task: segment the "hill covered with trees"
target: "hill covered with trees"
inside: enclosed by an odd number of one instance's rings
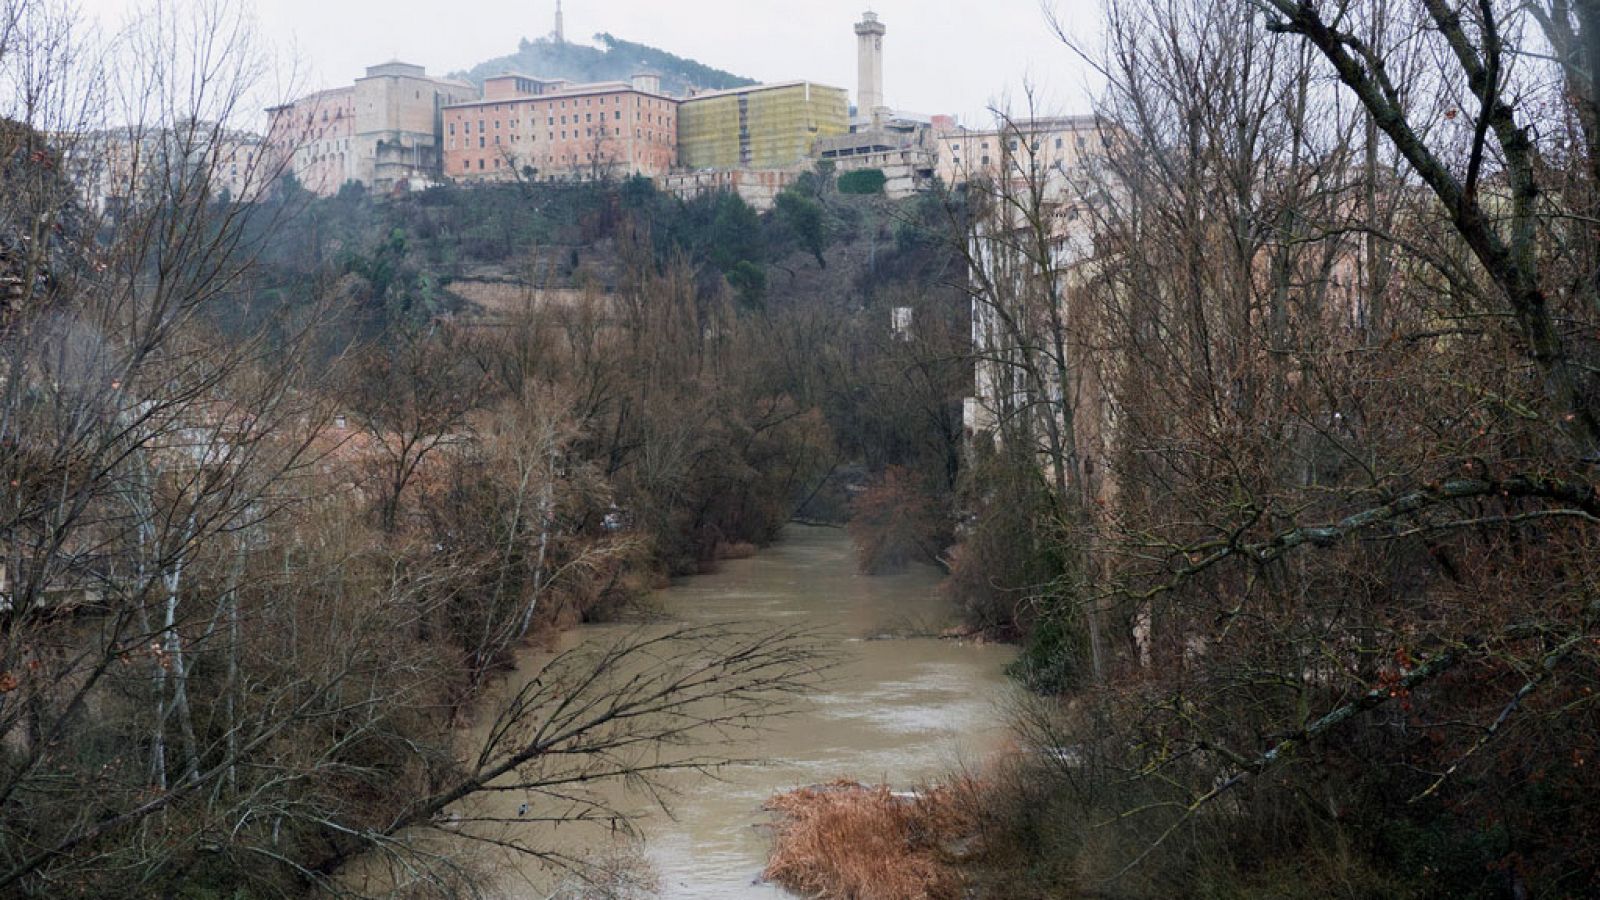
[[[608,33],[594,35],[600,46],[560,42],[545,37],[534,40],[522,39],[516,53],[486,61],[457,76],[481,84],[485,78],[510,72],[545,78],[566,78],[576,82],[625,80],[642,71],[660,75],[663,89],[682,96],[691,88],[716,90],[756,84],[753,80],[649,46],[620,39]]]

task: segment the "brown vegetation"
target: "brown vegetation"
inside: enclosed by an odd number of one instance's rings
[[[22,120],[0,131],[0,484],[0,715],[0,895],[289,896],[333,885],[341,866],[358,856],[445,896],[469,890],[472,874],[434,851],[428,832],[492,841],[491,823],[464,821],[454,805],[484,790],[524,790],[531,802],[516,849],[555,864],[534,823],[574,822],[604,835],[626,823],[590,789],[611,779],[655,786],[668,772],[710,772],[739,758],[732,744],[811,682],[822,664],[808,636],[713,627],[661,629],[555,659],[499,709],[474,743],[453,729],[524,644],[616,608],[670,573],[689,571],[724,547],[742,553],[769,540],[836,458],[828,422],[765,350],[791,323],[738,316],[724,281],[701,281],[681,259],[657,255],[640,225],[620,244],[616,293],[555,306],[530,302],[489,328],[461,328],[408,301],[424,288],[405,240],[380,225],[388,207],[335,200],[307,210],[288,182],[257,205],[216,195],[213,145],[262,70],[243,22],[221,2],[165,7],[105,50],[121,87],[138,82],[139,109],[116,110],[65,7],[43,0],[0,3],[0,81],[19,90],[2,112]],[[119,204],[87,207],[59,170],[77,139],[126,114],[143,140],[143,166],[109,174]],[[379,220],[382,245],[342,273],[331,270],[317,215],[331,206]],[[273,181],[273,161],[258,154],[256,179]],[[257,317],[270,283],[280,302]]]
[[[1306,895],[1308,873],[1345,896],[1558,897],[1593,894],[1600,872],[1589,838],[1600,819],[1592,757],[1600,715],[1597,423],[1600,419],[1600,243],[1592,226],[1600,196],[1600,131],[1595,11],[1587,4],[1360,0],[1167,0],[1105,3],[1099,45],[1078,47],[1107,73],[1091,159],[1052,171],[1030,152],[1027,109],[1013,119],[1000,175],[965,196],[980,355],[996,419],[974,461],[1005,466],[972,486],[973,529],[957,559],[957,582],[979,615],[1016,622],[1027,638],[1019,674],[1058,697],[1032,720],[1035,756],[1006,803],[1019,862],[1055,888],[1124,896]]]
[[[870,787],[846,780],[800,789],[770,798],[765,808],[778,813],[773,849],[763,876],[801,895],[849,900],[952,900],[966,895],[961,846],[969,839],[974,824],[969,799],[960,795],[971,788],[940,787],[914,793],[894,793],[886,786]]]
[[[890,466],[852,500],[847,528],[854,543],[860,567],[865,572],[875,574],[902,568],[912,561],[937,561],[945,540],[946,516],[937,508],[926,490],[914,482],[914,474],[900,466]]]

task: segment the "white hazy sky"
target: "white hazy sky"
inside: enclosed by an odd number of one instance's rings
[[[1051,2],[1075,33],[1088,37],[1098,29],[1096,0],[792,0],[564,0],[567,40],[588,42],[594,33],[607,32],[762,81],[806,79],[847,88],[855,100],[856,84],[854,24],[869,4],[886,24],[884,75],[886,99],[895,108],[924,113],[954,113],[967,123],[983,122],[988,104],[1018,97],[1025,79],[1040,87],[1045,112],[1085,112],[1091,75],[1050,31],[1041,2]],[[302,87],[347,85],[368,65],[396,57],[426,66],[431,74],[444,74],[514,52],[521,37],[538,38],[553,29],[554,0],[254,0],[260,31],[278,52],[298,60]],[[136,4],[131,0],[80,0],[83,10],[111,29],[122,22]]]

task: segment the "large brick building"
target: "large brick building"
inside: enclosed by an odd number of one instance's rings
[[[520,75],[505,75],[485,80],[483,99],[449,106],[444,110],[445,176],[464,181],[525,179],[547,181],[565,181],[636,176],[658,178],[668,173],[676,163],[678,101],[661,92],[658,78],[640,75],[629,82],[573,84],[563,80],[543,80]]]

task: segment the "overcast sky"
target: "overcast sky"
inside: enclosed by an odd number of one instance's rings
[[[983,121],[989,103],[1018,95],[1025,78],[1042,87],[1049,112],[1085,112],[1088,73],[1050,32],[1040,0],[878,0],[870,5],[886,25],[884,74],[886,99],[894,108],[923,113],[954,113],[967,122]],[[260,31],[278,50],[295,55],[304,71],[298,80],[308,88],[349,84],[368,65],[398,57],[440,75],[516,51],[518,39],[545,36],[553,27],[555,0],[254,0]],[[564,0],[567,40],[588,42],[594,33],[607,32],[762,81],[806,79],[847,88],[854,103],[856,88],[854,24],[870,4],[854,0]],[[1097,20],[1095,0],[1053,0],[1076,32],[1092,36]],[[81,0],[86,11],[113,27],[126,17],[132,0]]]

